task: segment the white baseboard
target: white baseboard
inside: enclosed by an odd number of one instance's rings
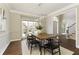
[[[11,43],[9,42],[2,50],[0,54],[0,55],[4,55],[3,54],[9,45]]]
[[[15,40],[11,40],[11,42],[16,41],[22,40],[20,39],[13,39]]]

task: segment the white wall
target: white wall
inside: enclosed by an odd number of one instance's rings
[[[51,17],[47,17],[46,22],[46,30],[48,34],[53,34],[53,18]]]
[[[0,8],[4,8],[5,10],[6,15],[7,17],[6,21],[7,21],[6,27],[6,31],[4,32],[0,32],[0,54],[4,54],[3,53],[9,44],[10,42],[10,32],[9,28],[10,30],[9,24],[10,26],[9,21],[10,21],[9,16],[9,11],[8,6],[4,4],[0,4]]]

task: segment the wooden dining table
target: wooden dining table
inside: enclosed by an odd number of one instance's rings
[[[41,33],[37,35],[36,34],[37,40],[40,40],[40,43],[43,44],[44,44],[44,41],[51,37],[53,38],[57,36],[56,35],[44,33]],[[42,48],[40,48],[40,54],[42,54]]]
[[[41,33],[36,36],[39,40],[45,40],[50,37],[56,37],[56,35],[44,33]]]

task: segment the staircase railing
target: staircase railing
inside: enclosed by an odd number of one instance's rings
[[[76,23],[71,24],[73,25],[66,27],[69,28],[73,27]]]
[[[76,23],[71,24],[73,25],[66,27],[68,28],[67,33],[69,39],[71,35],[72,37],[72,35],[76,33],[69,34],[69,29],[75,25]]]

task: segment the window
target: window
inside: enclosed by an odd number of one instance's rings
[[[6,31],[6,21],[5,14],[5,10],[1,8],[0,9],[0,32]]]
[[[24,34],[31,32],[29,33],[33,33],[34,34],[36,30],[36,26],[38,23],[38,22],[26,21],[22,21],[23,26],[22,24],[22,30],[23,34],[26,33]]]

